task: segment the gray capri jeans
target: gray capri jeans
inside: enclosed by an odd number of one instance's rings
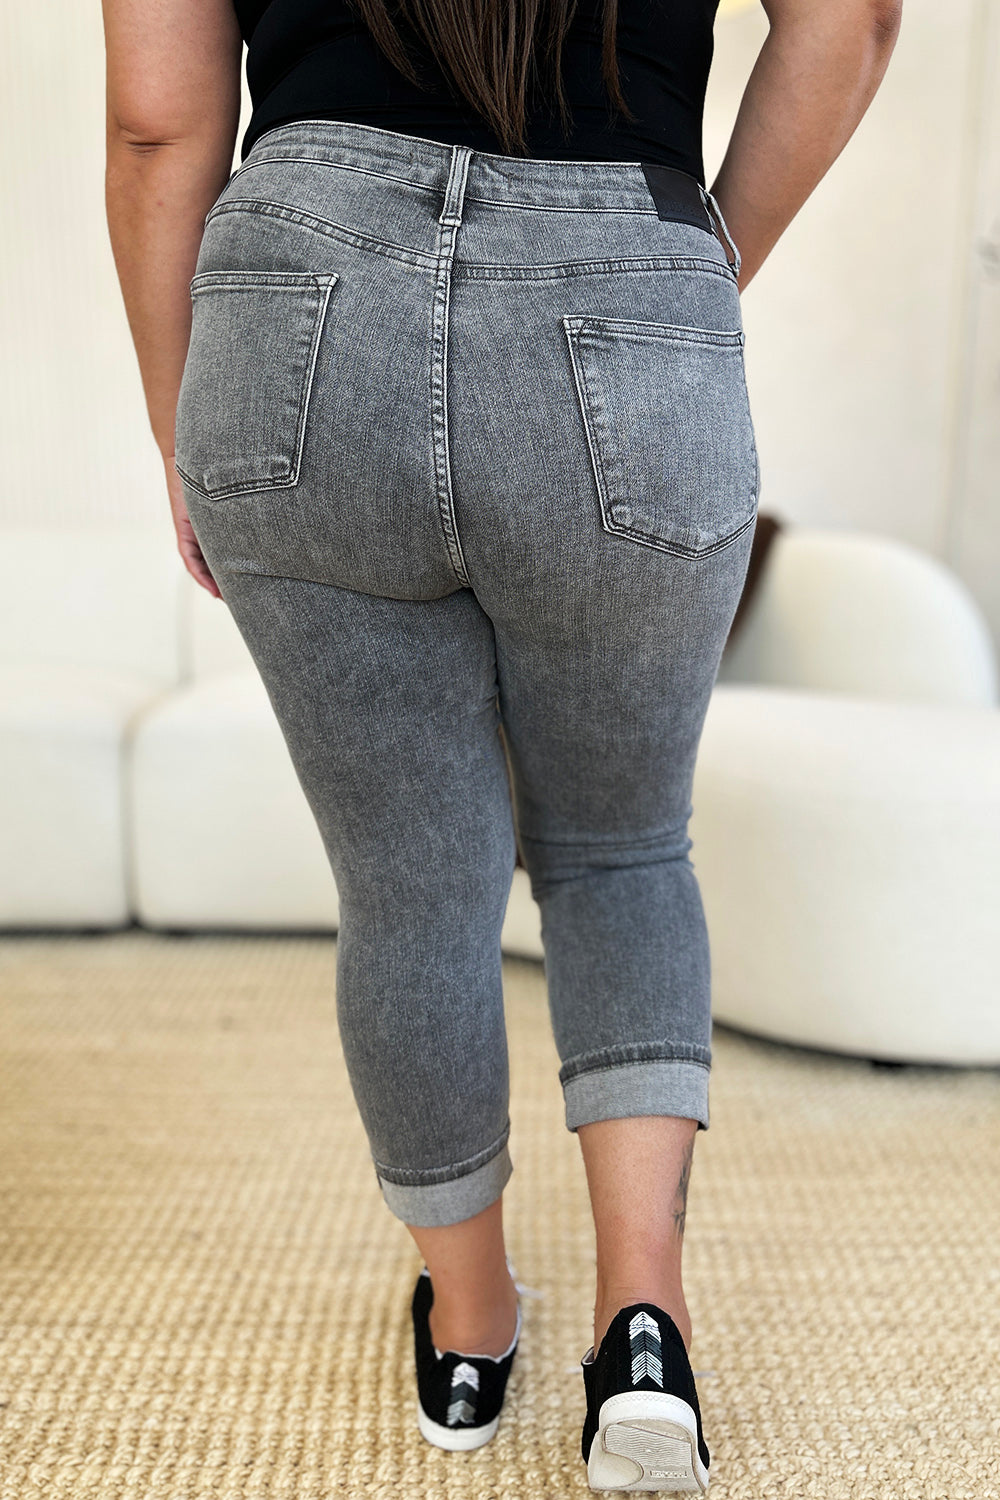
[[[545,971],[568,1128],[611,1118],[659,1114],[692,1118],[707,1129],[711,1036],[709,942],[687,829],[696,752],[719,662],[745,580],[757,510],[759,470],[744,373],[738,271],[711,222],[661,216],[641,163],[511,158],[359,124],[305,119],[260,136],[208,213],[192,286],[192,330],[177,409],[176,462],[195,535],[263,681],[327,851],[342,907],[337,946],[337,1013],[349,1074],[386,1204],[413,1226],[447,1225],[478,1213],[499,1197],[512,1170],[500,935],[519,847],[542,918]]]

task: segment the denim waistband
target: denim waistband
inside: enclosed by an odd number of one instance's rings
[[[477,202],[504,209],[567,212],[649,213],[651,208],[662,218],[695,225],[723,243],[731,266],[738,276],[741,259],[715,198],[697,178],[678,170],[639,161],[607,161],[524,158],[509,156],[354,122],[304,118],[273,127],[259,136],[234,177],[268,159],[325,163],[441,193],[443,204],[440,221],[443,225],[460,223],[464,203]]]
[[[320,119],[301,119],[272,127],[259,136],[235,175],[262,158],[313,159],[446,192],[457,158],[468,162],[464,175],[465,199],[495,201],[500,194],[509,205],[559,209],[649,210],[652,191],[641,161],[604,161],[522,158],[487,152],[364,124]],[[646,163],[661,181],[669,177],[686,186],[693,204],[710,196],[694,176],[674,169]]]

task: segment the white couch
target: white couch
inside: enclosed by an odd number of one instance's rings
[[[128,816],[128,735],[138,716],[177,683],[180,671],[178,623],[179,581],[177,561],[160,538],[139,533],[26,530],[0,533],[0,923],[5,927],[112,927],[132,921]]]
[[[713,1014],[721,1021],[773,1038],[889,1060],[997,1064],[1000,1060],[1000,729],[995,654],[980,613],[961,584],[942,565],[898,542],[851,534],[791,530],[779,533],[744,623],[727,648],[701,741],[693,795],[692,856],[704,898],[712,946]]]
[[[719,1020],[771,1037],[875,1057],[966,1063],[1000,1063],[1000,1007],[994,997],[1000,951],[1000,726],[994,653],[978,610],[949,571],[903,544],[866,535],[789,530],[778,532],[755,599],[724,657],[699,753],[691,832],[712,942],[714,1011]],[[225,605],[195,586],[162,536],[8,532],[0,540],[0,800],[0,924],[8,928],[115,927],[134,920],[158,929],[335,930],[339,916],[335,883],[267,696]],[[539,914],[523,870],[516,871],[503,933],[505,952],[541,958]]]

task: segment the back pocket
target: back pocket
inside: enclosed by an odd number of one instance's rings
[[[292,487],[298,483],[316,360],[330,296],[339,276],[332,274],[260,271],[218,271],[196,274],[190,285],[192,304],[191,336],[178,398],[175,433],[175,467],[187,484],[206,498],[216,499],[256,490]]]
[[[744,373],[742,332],[705,330],[647,322],[581,316],[563,317],[605,530],[687,558],[707,555],[735,541],[756,519],[759,471]]]

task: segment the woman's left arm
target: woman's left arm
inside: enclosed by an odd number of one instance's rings
[[[176,406],[191,328],[190,288],[207,213],[231,175],[240,111],[242,40],[231,0],[103,0],[107,69],[106,211],[113,254],[137,357],[153,436],[163,457],[179,549],[188,569],[209,592],[219,594],[191,530],[173,462]]]

